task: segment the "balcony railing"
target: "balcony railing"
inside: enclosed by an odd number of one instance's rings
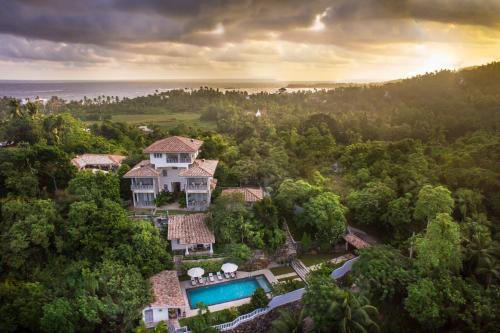
[[[187,209],[190,210],[206,210],[208,207],[208,202],[206,201],[192,201],[192,200],[187,202]]]
[[[143,208],[148,208],[155,207],[155,203],[151,201],[144,201],[140,202],[136,202],[136,207]]]
[[[154,186],[153,184],[132,184],[131,187],[132,190],[153,190]]]
[[[206,183],[204,184],[188,184],[186,187],[187,190],[200,190],[207,191],[208,189],[208,184]]]
[[[191,163],[191,159],[189,158],[166,158],[166,162],[169,163]]]

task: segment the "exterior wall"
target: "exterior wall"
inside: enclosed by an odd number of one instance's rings
[[[143,321],[145,322],[148,327],[154,326],[157,322],[164,321],[168,322],[169,318],[168,309],[168,307],[147,307],[143,309],[142,314]],[[151,322],[146,322],[146,310],[153,310],[153,321]]]
[[[167,171],[167,177],[160,176],[159,179],[159,189],[160,191],[165,189],[164,185],[167,185],[168,191],[172,192],[172,187],[171,183],[174,182],[180,182],[181,184],[181,191],[183,191],[185,186],[185,178],[179,176],[179,173],[187,168],[182,168],[174,169],[171,167],[165,167],[158,170],[161,170],[166,169]]]
[[[167,153],[163,152],[162,154],[161,152],[161,157],[156,157],[155,158],[154,153],[150,153],[150,162],[155,165],[156,168],[169,167],[179,167],[186,168],[191,164],[192,164],[198,155],[198,152],[194,153],[189,153],[190,158],[191,156],[191,161],[186,163],[187,162],[181,162],[181,160],[180,159],[177,163],[167,162],[167,154],[170,155],[176,155],[180,158],[181,153]]]
[[[172,251],[183,251],[185,255],[185,251],[187,247],[189,252],[196,252],[196,248],[198,244],[180,244],[178,239],[170,240]],[[211,254],[213,250],[214,249],[210,246],[213,244],[207,243],[199,243],[203,245],[208,249],[201,251],[210,251]]]

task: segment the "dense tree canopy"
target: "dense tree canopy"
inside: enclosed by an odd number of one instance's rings
[[[231,91],[225,93],[206,87],[195,90],[173,90],[136,98],[99,97],[66,102],[54,97],[43,107],[6,98],[0,98],[0,142],[7,141],[8,147],[0,147],[0,321],[5,331],[52,332],[130,331],[138,323],[141,308],[150,301],[147,278],[172,264],[167,244],[151,222],[131,221],[121,205],[130,199],[129,181],[119,177],[145,157],[142,150],[152,142],[169,135],[183,135],[205,140],[200,158],[218,159],[217,183],[208,220],[216,236],[217,250],[243,262],[252,250],[263,249],[271,254],[285,242],[285,224],[304,249],[333,251],[349,224],[366,230],[384,245],[362,251],[351,276],[360,293],[350,293],[326,281],[312,281],[304,298],[304,309],[323,332],[333,327],[374,329],[375,313],[368,304],[376,304],[381,314],[378,324],[382,331],[413,331],[442,330],[467,332],[494,331],[498,326],[499,277],[500,153],[500,63],[459,71],[441,71],[386,84],[341,86],[335,89],[276,94]],[[75,155],[87,152],[124,154],[128,156],[118,174],[77,172],[70,162]],[[264,200],[249,207],[239,196],[219,196],[221,188],[241,185],[262,187],[268,194]],[[152,130],[144,133],[136,125],[113,121],[123,115],[140,116]],[[181,120],[175,123],[157,122],[163,115]],[[348,310],[359,315],[345,318]],[[254,117],[258,108],[263,116]]]

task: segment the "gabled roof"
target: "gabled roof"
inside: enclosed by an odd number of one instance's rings
[[[143,150],[145,153],[164,152],[170,152],[185,153],[194,152],[198,151],[203,143],[203,141],[184,137],[178,136],[172,136],[155,142]]]
[[[189,168],[180,172],[178,176],[185,177],[213,177],[215,173],[216,168],[218,164],[218,160],[213,160],[197,159],[191,164]]]
[[[215,243],[215,235],[210,231],[205,222],[207,215],[202,213],[196,213],[198,214],[180,215],[171,215],[168,219],[168,233],[167,238],[170,240],[178,239],[180,244],[202,244]]]
[[[152,165],[149,160],[144,160],[142,161],[136,165],[123,176],[125,178],[146,177],[156,177],[160,175],[159,170],[158,172],[155,168],[153,163]]]
[[[150,306],[161,307],[166,307],[181,308],[186,306],[186,302],[185,302],[178,277],[176,271],[170,270],[166,270],[157,274],[150,278],[151,283],[154,296],[154,301]]]
[[[221,194],[223,195],[227,195],[235,193],[241,193],[244,197],[245,202],[252,203],[256,202],[263,199],[264,195],[263,189],[259,188],[241,187],[239,188],[227,188],[223,190]]]
[[[104,154],[83,154],[77,156],[71,160],[72,164],[79,168],[84,168],[88,165],[103,166],[120,166],[125,156],[120,155]]]

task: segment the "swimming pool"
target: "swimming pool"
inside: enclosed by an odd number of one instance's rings
[[[189,289],[186,290],[187,295],[191,309],[197,309],[196,304],[199,302],[203,302],[206,306],[227,302],[244,298],[251,297],[254,292],[257,288],[262,288],[266,292],[270,292],[270,284],[263,274],[258,276],[235,280],[197,288]]]

